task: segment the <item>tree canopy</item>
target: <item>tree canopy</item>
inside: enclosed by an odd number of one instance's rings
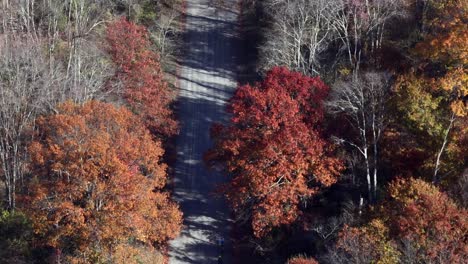
[[[164,79],[159,60],[159,55],[151,50],[151,44],[147,30],[144,26],[136,25],[135,23],[127,21],[124,17],[108,25],[106,38],[109,45],[108,49],[118,69],[117,74],[117,80],[121,81],[123,85],[122,92],[129,105],[134,112],[141,116],[151,132],[165,136],[169,136],[174,135],[177,131],[177,124],[172,115],[170,105],[175,96]]]
[[[388,196],[376,212],[377,217],[362,227],[352,227],[346,226],[343,230],[338,241],[336,251],[331,254],[336,263],[346,263],[350,260],[354,263],[371,262],[376,261],[380,263],[405,263],[415,261],[419,263],[463,263],[468,255],[468,248],[465,241],[468,230],[468,213],[466,209],[460,208],[444,193],[433,185],[422,180],[410,178],[408,179],[398,178],[389,185]]]
[[[162,190],[166,182],[166,165],[160,162],[163,152],[160,142],[153,140],[151,135],[138,118],[124,108],[118,108],[110,104],[94,101],[90,101],[81,106],[68,102],[59,106],[58,113],[38,118],[37,125],[36,139],[30,144],[29,151],[31,158],[32,176],[27,191],[23,197],[23,207],[32,219],[34,230],[48,245],[59,249],[64,253],[88,259],[99,252],[111,252],[113,245],[131,238],[148,245],[162,243],[176,236],[180,229],[182,215],[177,205],[170,200],[167,193]]]
[[[332,156],[333,147],[322,134],[323,108],[323,101],[328,92],[328,87],[318,78],[313,78],[280,67],[271,69],[263,81],[252,86],[246,85],[238,88],[228,107],[232,117],[229,125],[215,125],[211,131],[216,145],[207,155],[208,162],[221,162],[232,177],[231,182],[225,187],[226,195],[236,212],[250,220],[256,236],[263,236],[274,227],[290,224],[299,216],[301,203],[319,192],[321,188],[329,186],[335,182],[342,168],[340,160]]]

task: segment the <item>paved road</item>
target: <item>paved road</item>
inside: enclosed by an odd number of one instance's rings
[[[204,264],[217,263],[218,256],[221,252],[216,242],[217,237],[223,237],[227,240],[223,254],[224,263],[231,263],[231,254],[229,236],[230,223],[229,212],[224,200],[212,196],[217,184],[224,182],[226,178],[213,171],[208,171],[202,160],[203,153],[212,145],[209,135],[209,130],[212,122],[226,122],[225,101],[230,98],[236,86],[237,57],[239,42],[237,35],[237,0],[187,0],[187,11],[186,29],[184,38],[186,45],[179,72],[180,88],[180,94],[178,107],[181,124],[181,130],[177,142],[177,160],[175,165],[174,196],[181,206],[184,216],[184,228],[179,238],[170,243],[170,264],[187,263],[199,263]],[[224,2],[223,7],[215,4]]]

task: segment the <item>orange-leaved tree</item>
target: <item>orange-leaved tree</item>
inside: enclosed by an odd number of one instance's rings
[[[291,258],[287,262],[287,264],[318,264],[318,263],[315,259],[311,258],[310,258],[299,256]]]
[[[212,164],[221,163],[233,178],[225,187],[225,193],[237,215],[251,224],[255,236],[260,237],[266,234],[274,227],[290,224],[295,221],[300,213],[300,202],[306,200],[317,193],[321,188],[332,185],[336,180],[342,168],[341,162],[331,155],[334,147],[322,136],[321,125],[323,118],[323,101],[328,93],[328,87],[318,78],[311,78],[278,66],[269,71],[263,81],[252,86],[246,85],[238,88],[228,107],[232,114],[231,123],[226,126],[218,124],[213,126],[211,133],[216,145],[206,154],[207,161]]]
[[[157,245],[175,237],[180,230],[182,215],[177,206],[162,189],[166,182],[166,165],[160,162],[163,151],[160,142],[154,140],[139,118],[123,107],[119,108],[107,103],[91,101],[81,106],[68,101],[58,107],[58,113],[40,117],[37,121],[37,130],[35,140],[30,144],[31,168],[32,178],[25,193],[22,197],[24,209],[32,219],[35,231],[45,244],[55,248],[67,255],[85,259],[85,261],[97,261],[113,250],[113,246],[130,240],[138,241],[147,245]]]
[[[107,41],[109,45],[108,49],[118,69],[116,75],[117,80],[121,81],[123,85],[123,93],[125,98],[133,111],[142,117],[149,129],[154,133],[159,135],[168,136],[174,135],[177,131],[177,123],[174,119],[170,106],[174,98],[174,93],[170,88],[164,78],[160,63],[158,54],[151,49],[151,44],[148,33],[145,27],[137,25],[122,18],[109,25],[107,29]]]
[[[389,263],[464,263],[468,254],[468,247],[465,242],[468,231],[468,213],[466,209],[460,208],[444,193],[431,184],[419,179],[410,178],[406,179],[399,178],[390,184],[388,197],[377,211],[379,216],[364,227],[345,227],[341,234],[337,244],[337,248],[333,255],[336,263],[344,263],[340,260],[346,260],[353,263],[364,258],[366,262]]]

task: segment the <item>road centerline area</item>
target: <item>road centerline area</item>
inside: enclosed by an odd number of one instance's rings
[[[224,182],[227,178],[217,172],[208,170],[203,163],[203,155],[212,145],[209,135],[209,130],[213,122],[225,122],[227,117],[225,110],[225,104],[231,96],[237,85],[237,70],[239,40],[237,33],[237,11],[224,9],[217,4],[224,2],[223,6],[235,9],[238,5],[237,0],[187,0],[186,15],[186,29],[184,35],[185,45],[179,73],[180,87],[178,102],[178,114],[180,122],[180,133],[177,139],[177,159],[175,164],[174,187],[174,199],[179,203],[184,214],[184,225],[181,235],[170,243],[170,264],[185,263],[217,263],[220,255],[225,263],[231,263],[231,253],[229,235],[231,222],[229,211],[224,199],[212,195],[219,184]],[[225,241],[224,246],[220,246],[220,239]]]

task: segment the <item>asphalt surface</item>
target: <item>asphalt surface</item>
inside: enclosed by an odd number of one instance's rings
[[[178,201],[184,214],[184,227],[181,235],[170,243],[170,264],[187,263],[201,263],[205,264],[218,263],[218,256],[222,254],[223,264],[232,263],[232,252],[229,237],[231,222],[229,211],[225,201],[213,194],[218,185],[227,180],[225,176],[206,168],[202,160],[203,155],[212,145],[209,134],[210,128],[213,122],[224,122],[228,119],[225,110],[226,101],[231,97],[237,85],[236,79],[238,66],[239,40],[237,33],[237,18],[238,0],[187,0],[186,15],[186,27],[184,35],[185,48],[179,72],[179,84],[178,115],[181,123],[180,134],[176,140],[177,159],[175,165],[174,192],[174,199]],[[220,237],[226,241],[224,247],[220,247],[217,242]]]

